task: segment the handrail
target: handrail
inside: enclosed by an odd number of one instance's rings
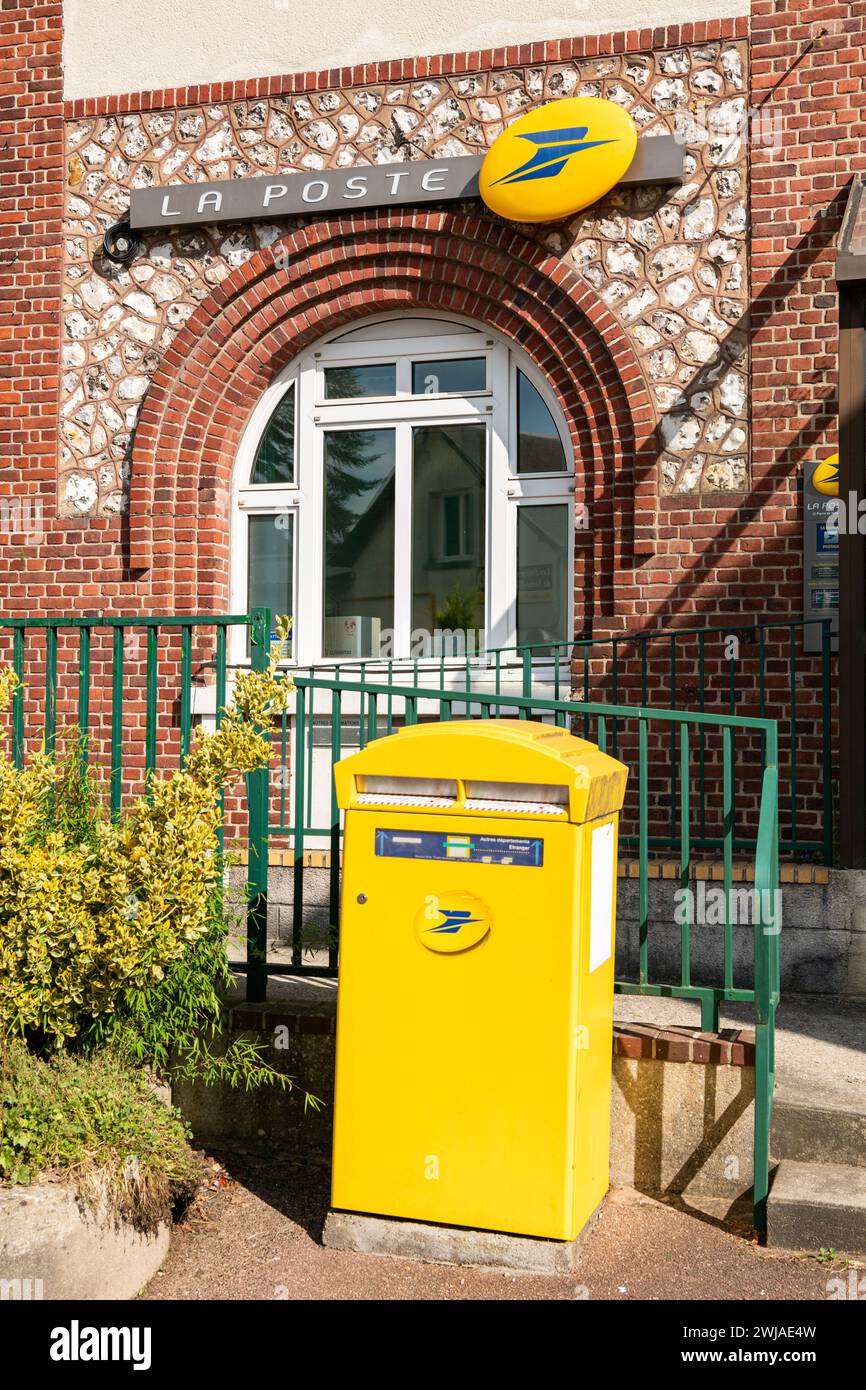
[[[568,728],[576,721],[594,722],[597,746],[607,749],[612,720],[637,722],[638,876],[638,980],[616,980],[615,989],[620,993],[688,999],[700,1004],[702,1029],[718,1031],[720,1007],[727,1001],[750,1003],[755,1009],[756,1053],[754,1213],[756,1228],[765,1228],[769,1165],[769,1128],[772,1105],[774,1016],[778,997],[778,730],[776,720],[699,711],[558,700],[544,697],[446,689],[298,675],[295,680],[295,740],[292,772],[294,816],[291,831],[293,873],[292,962],[276,972],[327,975],[337,971],[340,882],[341,817],[331,779],[331,817],[327,832],[330,851],[328,911],[331,926],[327,966],[305,963],[305,838],[316,833],[307,826],[307,783],[312,771],[308,758],[316,692],[330,694],[331,765],[341,757],[344,701],[347,695],[357,695],[359,734],[362,744],[394,729],[395,705],[402,705],[406,724],[416,723],[425,706],[433,706],[441,719],[451,720],[462,705],[468,715],[490,719],[505,710],[522,718],[543,715]],[[692,730],[722,736],[723,804],[723,978],[716,984],[696,984],[692,977],[692,918],[687,914],[681,924],[679,979],[653,979],[649,889],[649,834],[650,725],[669,729],[678,752],[677,811],[679,823],[679,888],[689,888],[694,842],[691,831]],[[753,922],[754,974],[752,986],[734,983],[733,897],[735,832],[734,761],[735,736],[748,734],[761,745],[763,763],[754,872],[757,908]],[[385,727],[380,728],[379,705],[386,707]]]
[[[780,768],[780,794],[784,790],[785,822],[780,832],[783,853],[814,856],[829,864],[833,857],[833,721],[830,618],[769,619],[699,628],[643,629],[601,637],[588,637],[428,656],[346,658],[290,668],[299,678],[382,681],[472,692],[475,700],[488,682],[497,695],[513,692],[536,701],[546,686],[555,700],[578,700],[585,711],[610,694],[612,753],[619,748],[621,695],[635,692],[637,706],[651,706],[651,689],[663,691],[672,708],[723,708],[732,716],[741,700],[757,705],[756,717],[775,717],[786,729],[784,768]],[[699,735],[698,843],[714,847],[704,825],[709,783],[702,729]],[[672,732],[668,755],[671,817],[668,834],[654,837],[657,844],[673,844],[677,752]],[[795,633],[816,627],[821,633],[820,653],[798,655]],[[750,644],[745,652],[717,648],[735,636]],[[754,847],[753,834],[738,847]],[[798,670],[807,675],[807,684],[798,683]]]

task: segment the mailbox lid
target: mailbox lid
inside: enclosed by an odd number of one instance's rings
[[[598,750],[594,744],[558,727],[537,721],[476,719],[412,725],[377,740],[336,764],[334,770],[338,804],[342,810],[403,806],[430,813],[512,816],[583,823],[622,808],[628,771],[625,765]]]

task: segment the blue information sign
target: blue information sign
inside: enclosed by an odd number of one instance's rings
[[[472,833],[377,829],[375,833],[375,852],[377,856],[416,859],[496,864],[510,866],[543,867],[544,841],[539,837],[518,837]]]

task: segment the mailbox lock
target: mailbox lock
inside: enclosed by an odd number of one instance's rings
[[[357,902],[362,905],[366,904],[367,900],[367,895],[364,893],[359,893],[357,896]]]

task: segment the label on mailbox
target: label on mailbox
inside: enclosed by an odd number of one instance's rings
[[[453,832],[437,832],[377,829],[375,833],[375,856],[415,859],[495,864],[509,866],[542,867],[544,844],[541,838],[519,837]]]

